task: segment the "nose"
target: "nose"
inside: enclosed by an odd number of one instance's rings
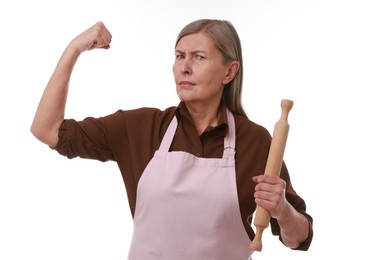
[[[183,59],[181,63],[181,73],[184,74],[190,75],[192,72],[192,66],[191,59],[188,57],[187,57]]]

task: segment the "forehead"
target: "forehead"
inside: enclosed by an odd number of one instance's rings
[[[181,51],[200,51],[209,52],[217,50],[217,49],[213,40],[213,39],[206,34],[204,33],[193,33],[195,34],[190,34],[185,36],[181,38],[177,44],[176,49],[176,50]]]

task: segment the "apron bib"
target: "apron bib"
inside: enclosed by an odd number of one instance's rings
[[[224,149],[223,158],[199,158],[189,153],[178,151],[168,152],[177,127],[177,118],[173,118],[164,137],[159,149],[147,166],[138,183],[133,235],[128,260],[248,260],[253,252],[249,248],[250,241],[242,222],[238,201],[235,168],[235,127],[233,115],[227,109],[229,130],[224,142]]]

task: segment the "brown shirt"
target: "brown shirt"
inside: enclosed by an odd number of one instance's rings
[[[78,122],[72,119],[64,120],[59,130],[59,141],[55,149],[61,154],[70,158],[78,157],[106,161],[116,161],[122,174],[132,215],[134,216],[136,205],[137,184],[144,170],[158,148],[168,126],[175,114],[179,122],[170,151],[184,151],[200,157],[209,158],[222,158],[224,143],[224,138],[228,130],[225,107],[220,108],[222,112],[217,127],[209,127],[199,136],[192,119],[184,103],[181,102],[178,107],[170,107],[163,111],[155,108],[143,108],[125,111],[121,110],[108,116],[97,118],[90,117]],[[252,216],[256,208],[254,201],[254,184],[252,177],[264,173],[267,158],[271,140],[271,136],[265,128],[252,122],[246,118],[238,115],[234,115],[236,130],[236,179],[239,203],[242,220],[249,237],[253,240],[254,232],[251,226]],[[286,182],[286,198],[296,209],[308,218],[310,225],[310,232],[306,241],[301,244],[298,250],[307,250],[310,245],[313,233],[311,216],[306,213],[306,206],[304,201],[293,189],[287,169],[283,162],[281,176]],[[279,225],[275,219],[271,219],[271,227],[274,235],[280,235]]]

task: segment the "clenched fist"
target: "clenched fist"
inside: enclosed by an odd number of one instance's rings
[[[112,38],[112,36],[108,29],[105,27],[104,23],[99,21],[91,27],[80,34],[75,38],[71,41],[68,47],[74,49],[78,52],[81,53],[87,50],[92,50],[96,48],[109,49]]]

